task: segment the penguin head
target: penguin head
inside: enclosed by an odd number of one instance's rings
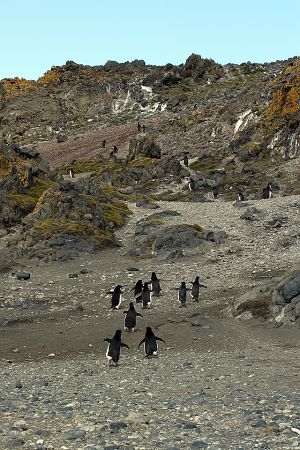
[[[129,305],[129,310],[134,310],[134,306],[133,302],[130,302]]]
[[[114,290],[116,292],[121,292],[121,288],[124,286],[121,285],[117,285]]]
[[[156,280],[157,278],[157,277],[155,272],[152,272],[151,279],[152,280]]]
[[[146,336],[152,336],[154,334],[151,327],[146,327]]]
[[[143,288],[144,290],[148,290],[148,284],[149,283],[145,282]]]
[[[136,284],[136,287],[142,287],[143,285],[143,284],[142,280],[138,280]]]
[[[121,337],[122,331],[119,329],[117,331],[116,329],[115,336],[116,337],[122,338]]]
[[[198,282],[199,282],[199,276],[196,276],[195,281]]]
[[[186,286],[185,282],[181,282],[181,287],[185,287]]]

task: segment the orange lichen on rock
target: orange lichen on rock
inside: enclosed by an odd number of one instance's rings
[[[42,86],[48,85],[53,83],[57,83],[61,81],[61,77],[58,68],[55,66],[53,66],[53,67],[37,80],[37,83],[40,85],[44,85]]]
[[[278,87],[273,94],[272,99],[267,111],[267,119],[272,120],[290,119],[290,116],[300,111],[300,57],[289,66],[282,73],[275,82]]]
[[[23,91],[33,90],[35,87],[35,82],[30,80],[27,80],[23,78],[21,78],[15,77],[17,78],[5,79],[1,80],[1,83],[3,87],[3,93],[4,97],[11,96],[19,95],[23,93],[25,92]]]

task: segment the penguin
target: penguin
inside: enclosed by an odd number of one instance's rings
[[[118,285],[114,288],[114,289],[111,300],[111,308],[109,309],[119,309],[122,299],[122,293],[121,288],[124,286]],[[109,293],[111,293],[110,291]]]
[[[192,192],[193,190],[194,192],[195,187],[195,183],[193,179],[191,177],[188,183],[189,190]]]
[[[270,182],[269,181],[267,185],[264,189],[263,187],[263,190],[261,194],[261,198],[264,199],[268,199],[272,198],[273,194],[272,193],[272,186]]]
[[[143,284],[142,280],[138,280],[135,285],[131,290],[132,292],[134,289],[134,297],[136,301],[136,303],[138,303],[142,302],[142,296]]]
[[[143,286],[142,295],[142,307],[143,309],[147,309],[151,308],[151,303],[152,291],[150,290],[147,282],[145,282]]]
[[[208,287],[204,285],[199,282],[199,276],[196,276],[196,277],[194,281],[195,282],[191,282],[192,284],[191,297],[195,300],[193,301],[198,302],[199,300],[200,287],[206,287],[204,288]]]
[[[151,327],[147,327],[144,339],[139,343],[138,349],[144,342],[144,351],[145,357],[157,356],[158,354],[158,346],[157,341],[165,342],[163,339],[156,336],[155,335],[152,330]]]
[[[212,194],[214,199],[217,199],[219,195],[219,193],[218,186],[214,186],[212,190]]]
[[[189,166],[189,162],[188,157],[187,155],[184,155],[183,161],[185,166],[188,167]]]
[[[112,361],[117,367],[119,362],[120,354],[120,348],[123,347],[129,349],[129,346],[121,341],[121,336],[122,332],[118,329],[113,337],[114,338],[106,338],[103,340],[109,343],[109,344],[107,348],[106,355],[106,356],[108,360],[108,364],[111,365]]]
[[[179,288],[178,289],[178,300],[180,303],[180,307],[186,307],[187,294],[187,290],[188,291],[192,289],[187,288],[185,282],[181,282],[181,284]]]
[[[73,169],[71,169],[70,168],[69,173],[70,178],[75,178],[75,174]]]
[[[113,145],[113,152],[114,154],[118,153],[118,147],[115,145]]]
[[[137,128],[138,132],[140,132],[142,127],[139,121],[137,123]]]
[[[124,321],[124,329],[134,332],[135,331],[136,321],[136,317],[139,316],[139,317],[143,317],[143,315],[139,313],[135,310],[133,302],[130,302],[128,311],[124,311],[124,314],[126,314]]]
[[[152,272],[151,279],[150,284],[151,282],[151,289],[153,293],[154,296],[159,296],[161,291],[160,283],[158,278],[157,277],[155,272]]]
[[[238,196],[237,200],[240,201],[244,201],[245,199],[245,198],[244,194],[240,191],[238,192]]]
[[[146,133],[146,128],[144,124],[142,127],[142,132],[145,133]]]
[[[106,142],[106,139],[103,139],[102,142],[102,148],[105,148],[106,144],[107,140]]]

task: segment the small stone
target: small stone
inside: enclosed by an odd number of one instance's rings
[[[85,430],[79,428],[77,429],[76,429],[68,431],[64,434],[64,438],[67,440],[76,440],[81,438],[85,436],[86,432]]]
[[[21,382],[19,381],[18,381],[15,386],[16,388],[21,389],[23,388],[23,386]]]
[[[17,272],[16,274],[16,278],[19,280],[29,280],[30,278],[30,274],[29,272],[25,272],[21,271],[22,272]]]
[[[75,272],[77,273],[69,273],[68,277],[71,278],[78,278],[79,274],[80,273]]]
[[[196,449],[207,448],[208,446],[208,444],[206,442],[202,441],[193,441],[191,445],[191,449]]]

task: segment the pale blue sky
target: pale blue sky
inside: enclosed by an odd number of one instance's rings
[[[153,0],[145,1],[127,0],[17,0],[7,1],[1,3],[0,52],[0,78],[18,76],[35,80],[53,65],[62,65],[68,60],[91,65],[102,65],[109,59],[121,62],[136,59],[143,59],[149,64],[163,65],[167,63],[180,64],[192,53],[197,53],[223,64],[228,62],[239,63],[246,61],[263,62],[284,59],[300,54],[300,0]]]

